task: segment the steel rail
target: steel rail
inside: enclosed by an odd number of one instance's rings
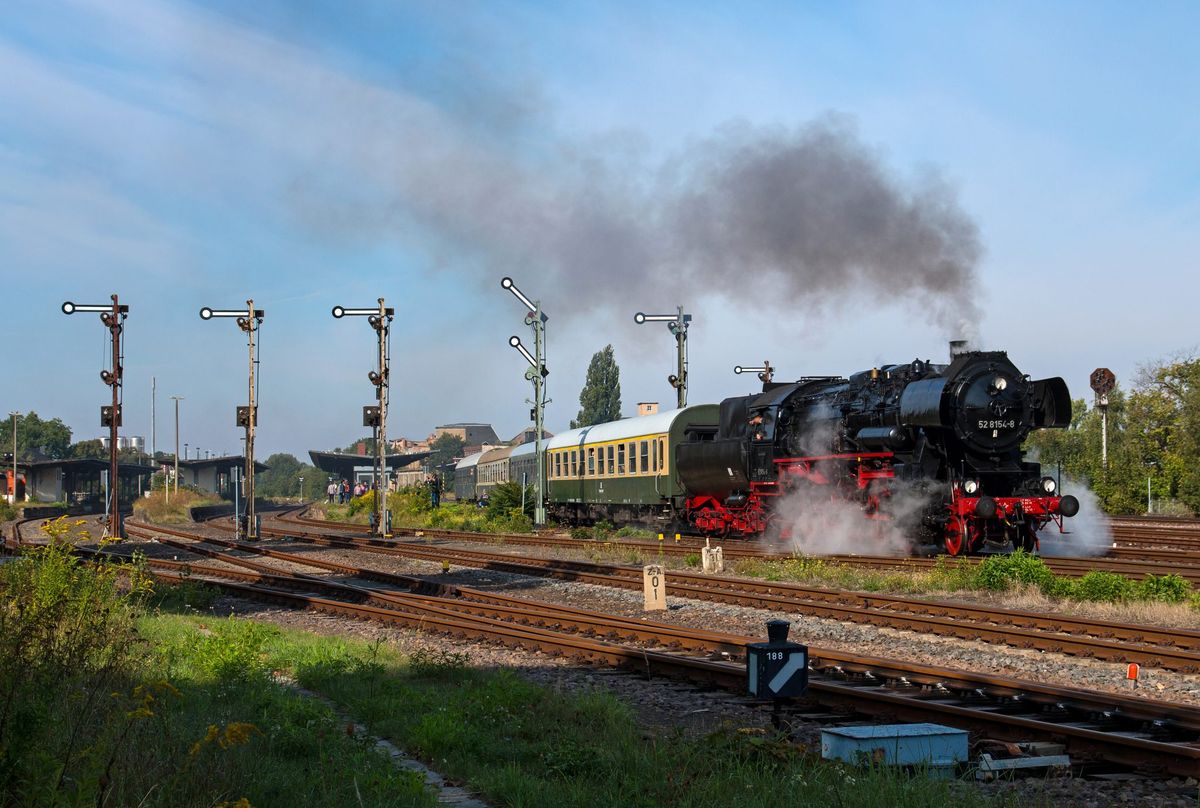
[[[1200,710],[1124,697],[1033,684],[1011,679],[810,649],[814,677],[809,687],[812,702],[894,719],[927,720],[933,715],[949,723],[1006,738],[1048,737],[1065,743],[1072,753],[1151,770],[1190,776],[1200,772],[1200,753],[1195,736],[1200,730]],[[744,686],[744,667],[730,662],[681,656],[646,648],[631,648],[536,626],[522,626],[505,619],[463,614],[437,606],[414,613],[366,604],[349,604],[341,601],[237,583],[218,582],[226,590],[351,617],[372,619],[419,629],[502,642],[512,646],[561,653],[648,673],[663,673],[737,689]],[[674,642],[691,630],[638,620],[638,631],[648,632],[660,642]],[[732,647],[753,639],[727,634],[724,642]],[[547,613],[555,608],[533,602],[531,609]],[[592,622],[602,625],[607,618],[593,613]],[[374,593],[385,598],[396,598],[393,593]],[[611,629],[620,634],[622,627],[613,623]]]
[[[1200,671],[1200,631],[1127,625],[1119,623],[962,604],[807,587],[796,584],[760,581],[671,571],[671,593],[677,596],[787,612],[801,612],[825,618],[935,634],[1125,663],[1131,662],[1182,672]],[[493,553],[387,544],[380,548],[376,539],[338,539],[326,537],[315,541],[349,549],[362,549],[437,563],[452,558],[458,563],[520,574],[543,576],[635,590],[642,587],[641,569],[550,559],[518,559]],[[306,557],[252,545],[205,537],[206,542],[233,549],[270,556],[297,563],[311,563]],[[320,561],[325,568],[395,584],[409,585],[411,578]]]

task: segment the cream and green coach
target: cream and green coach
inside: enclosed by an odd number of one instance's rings
[[[561,522],[588,524],[603,519],[615,522],[670,520],[682,506],[685,495],[675,471],[675,449],[681,442],[710,439],[716,433],[719,415],[719,405],[705,404],[640,416],[568,431],[550,438],[545,449],[548,512]]]

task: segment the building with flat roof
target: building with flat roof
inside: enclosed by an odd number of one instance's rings
[[[238,455],[228,455],[214,458],[185,460],[179,460],[179,483],[187,485],[231,499],[233,496],[231,486],[233,468],[239,469],[239,475],[245,471],[245,457]],[[255,461],[256,474],[270,468],[261,462]],[[164,462],[164,469],[173,470],[174,466],[173,461]]]
[[[110,467],[110,461],[93,458],[66,459],[17,462],[17,476],[25,478],[25,500],[37,502],[64,502],[69,506],[80,506],[86,511],[103,512],[105,508],[107,478]],[[143,490],[148,490],[150,475],[156,470],[153,466],[121,462],[118,466],[119,487],[118,494],[122,507],[131,506]]]
[[[463,439],[465,444],[469,446],[484,444],[496,445],[502,443],[490,424],[480,423],[454,423],[437,426],[429,440],[431,442],[444,434],[453,434]]]

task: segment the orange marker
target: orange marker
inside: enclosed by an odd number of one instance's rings
[[[1138,663],[1129,663],[1127,670],[1127,679],[1132,681],[1134,687],[1137,687],[1140,671],[1140,667]]]

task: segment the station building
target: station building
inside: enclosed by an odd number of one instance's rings
[[[110,461],[94,458],[66,459],[17,462],[16,498],[36,502],[63,502],[84,512],[103,512],[105,508],[107,475],[110,469]],[[150,476],[157,470],[153,466],[130,463],[118,463],[118,495],[121,506],[129,506],[149,488]],[[11,465],[4,471],[7,490],[11,491]]]
[[[233,498],[231,483],[234,468],[239,469],[239,474],[245,471],[245,459],[241,454],[202,459],[179,460],[179,482],[229,499]],[[174,470],[174,462],[163,462],[162,470],[169,474]],[[256,474],[266,470],[270,467],[255,460]]]

